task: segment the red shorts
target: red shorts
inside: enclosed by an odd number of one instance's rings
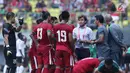
[[[68,52],[60,50],[57,50],[55,56],[56,62],[54,63],[58,66],[64,67],[63,66],[65,67],[66,65],[67,67],[70,66],[70,56],[71,56]]]
[[[37,65],[38,67],[37,62],[36,53],[34,53],[34,50],[33,52],[31,48],[28,54],[30,59],[31,67],[33,69],[37,69]]]
[[[43,46],[41,46],[38,48],[39,49],[37,53],[38,64],[44,64],[45,65],[45,64],[48,65],[48,64],[54,64],[54,57],[53,57],[54,55],[53,54],[54,53],[50,47],[47,47],[45,48]],[[42,51],[41,48],[42,48]],[[52,55],[53,55],[53,56]]]

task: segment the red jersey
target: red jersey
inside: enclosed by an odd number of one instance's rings
[[[100,62],[99,61],[97,58],[86,58],[84,59],[83,59],[79,61],[74,65],[74,69],[73,70],[74,72],[85,73],[92,73],[95,67],[96,68],[97,68]]]
[[[72,33],[72,27],[70,25],[66,24],[58,24],[54,26],[54,33],[57,40],[56,46],[56,50],[61,50],[65,51],[69,53],[72,53],[71,47],[70,46],[68,34],[71,33]]]
[[[50,31],[52,30],[52,25],[48,23],[44,22],[40,23],[38,26],[37,24],[37,29],[34,31],[37,33],[36,37],[39,41],[38,40],[39,44],[40,45],[45,46],[50,44],[49,39],[47,35],[47,30],[51,30]]]

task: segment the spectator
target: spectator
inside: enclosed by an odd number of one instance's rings
[[[92,39],[93,33],[91,29],[92,28],[87,27],[86,24],[88,21],[86,17],[87,16],[82,15],[78,17],[78,21],[79,27],[74,28],[73,33],[73,39],[74,39],[76,44],[75,45],[76,50],[76,54],[78,58],[78,60],[80,60],[87,57],[90,57],[89,45],[90,45]]]
[[[37,2],[36,7],[37,8],[41,8],[46,7],[46,6],[43,0],[41,0]]]

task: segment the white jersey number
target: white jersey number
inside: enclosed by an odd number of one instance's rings
[[[58,30],[57,32],[58,36],[58,42],[66,42],[67,40],[67,38],[66,31],[62,30]]]
[[[42,39],[42,33],[43,29],[42,28],[38,28],[37,31],[37,37],[38,39]]]

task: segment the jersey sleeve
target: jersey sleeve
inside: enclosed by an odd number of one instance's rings
[[[98,67],[98,71],[101,72],[103,72],[104,62],[103,60],[99,65]]]
[[[37,31],[37,27],[35,25],[32,30],[32,34],[35,35],[36,35]]]
[[[73,39],[76,39],[77,37],[76,32],[76,28],[74,28],[73,33]]]
[[[73,28],[69,26],[67,27],[69,28],[68,32],[71,33],[73,32]]]
[[[3,27],[2,31],[4,35],[5,34],[9,34],[10,30],[10,28],[8,24],[4,24]]]
[[[100,36],[104,36],[104,31],[101,27],[98,31],[99,38]]]
[[[119,72],[119,65],[114,61],[113,65],[114,67],[114,71],[115,73]]]

